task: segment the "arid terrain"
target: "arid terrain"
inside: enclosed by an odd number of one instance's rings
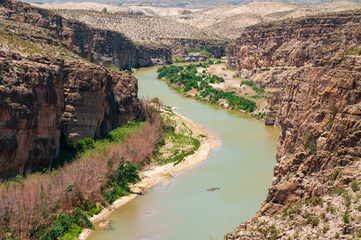
[[[256,217],[240,225],[237,230],[226,236],[227,240],[236,239],[353,239],[360,237],[361,223],[359,218],[361,209],[360,195],[361,119],[361,78],[360,74],[361,54],[360,30],[361,12],[360,10],[331,14],[323,14],[249,27],[237,40],[227,46],[228,67],[236,67],[241,77],[246,77],[263,87],[275,87],[281,89],[269,95],[268,102],[268,111],[265,118],[266,124],[279,126],[282,132],[278,140],[276,157],[278,162],[275,167],[272,185]]]
[[[361,3],[342,1],[328,2],[317,4],[304,5],[276,2],[255,2],[236,6],[232,5],[201,9],[190,9],[186,7],[171,8],[167,8],[148,6],[118,6],[95,3],[78,3],[50,4],[36,5],[40,7],[57,10],[65,17],[77,19],[90,24],[95,27],[119,31],[123,33],[135,41],[148,42],[155,42],[162,38],[183,38],[208,39],[217,39],[221,38],[226,39],[238,37],[245,28],[252,25],[279,20],[294,18],[322,13],[353,10],[361,8]],[[61,9],[74,10],[92,10],[90,11],[60,11]],[[114,14],[105,14],[101,12],[105,8],[109,12]]]
[[[241,219],[237,220],[240,225],[224,236],[226,240],[255,239],[361,239],[361,3],[340,1],[303,5],[290,2],[257,2],[237,1],[229,3],[208,1],[191,4],[185,2],[165,3],[161,1],[153,4],[127,1],[122,6],[108,3],[76,3],[28,4],[12,0],[0,0],[0,226],[0,238],[40,239],[75,239],[84,228],[93,228],[90,218],[123,196],[133,194],[128,184],[134,184],[141,180],[137,171],[151,162],[168,166],[170,171],[155,177],[162,179],[204,160],[216,144],[214,135],[192,121],[174,113],[171,107],[161,107],[158,97],[143,101],[138,98],[138,81],[132,74],[136,68],[165,65],[152,72],[177,91],[198,100],[248,114],[280,129],[277,145],[273,179],[267,194],[255,217],[245,222]],[[173,62],[194,61],[207,59],[206,63],[167,65]],[[231,180],[232,192],[245,191]],[[213,186],[211,192],[222,194],[223,187]],[[236,161],[241,153],[234,151]],[[145,189],[156,182],[147,183]]]

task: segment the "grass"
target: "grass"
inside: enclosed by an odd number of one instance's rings
[[[128,123],[121,127],[117,128],[113,130],[107,134],[102,138],[95,141],[93,147],[89,148],[84,151],[80,151],[73,145],[62,137],[61,141],[61,145],[62,151],[58,158],[54,162],[53,169],[57,169],[57,168],[62,166],[66,163],[73,161],[79,155],[86,157],[92,155],[96,156],[105,153],[107,148],[112,145],[122,142],[128,137],[136,133],[144,127],[145,122],[139,122],[135,123]]]
[[[265,90],[257,86],[254,82],[246,80],[244,80],[240,83],[243,83],[240,85],[244,85],[242,84],[249,86],[258,94],[264,94],[265,92]]]
[[[199,148],[200,144],[199,140],[196,139],[184,133],[177,133],[171,132],[167,134],[166,139],[165,141],[168,142],[171,147],[171,148],[166,151],[172,156],[168,156],[168,154],[163,154],[159,152],[157,157],[154,159],[161,164],[166,164],[172,162],[176,164],[177,164],[184,160],[184,158],[190,155],[194,154],[195,151]]]
[[[342,52],[341,51],[341,55],[345,56],[346,55],[361,55],[361,49],[360,49],[350,48],[352,49],[347,49]]]

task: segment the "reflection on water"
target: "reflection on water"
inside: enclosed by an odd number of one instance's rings
[[[177,111],[194,120],[206,126],[216,134],[220,141],[220,146],[211,153],[209,159],[192,169],[180,173],[167,183],[160,183],[143,195],[117,210],[107,218],[112,220],[113,231],[105,232],[97,230],[91,235],[91,239],[158,240],[193,240],[222,239],[225,234],[236,228],[238,224],[255,215],[267,193],[272,181],[276,141],[280,131],[273,127],[264,126],[264,123],[251,118],[246,115],[229,111],[195,101],[191,99],[182,97],[167,87],[166,83],[156,79],[156,67],[142,69],[135,74],[139,81],[139,97],[158,97],[167,105],[178,107]],[[221,189],[211,192],[206,190],[216,186]]]

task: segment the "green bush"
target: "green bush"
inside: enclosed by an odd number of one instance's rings
[[[353,183],[352,181],[351,188],[353,192],[356,192],[360,189],[359,184],[358,182],[354,181]]]
[[[253,88],[252,89],[257,93],[260,94],[264,94],[265,92],[265,90],[261,88],[257,87],[257,86],[254,82],[245,80],[244,80],[240,83],[243,83],[240,85],[243,85],[244,84],[249,86]]]
[[[312,217],[309,223],[310,223],[312,227],[315,227],[319,225],[319,218],[316,217]]]
[[[68,239],[73,236],[71,239],[77,238],[80,233],[82,228],[93,228],[92,224],[85,212],[79,208],[77,208],[71,213],[66,213],[68,214],[60,213],[56,216],[54,216],[55,220],[48,230],[40,237],[40,240],[49,240],[58,239],[64,236]]]
[[[198,64],[190,64],[185,67],[181,66],[164,66],[158,69],[158,78],[166,78],[169,85],[177,84],[175,85],[180,86],[180,91],[187,92],[193,89],[197,89],[200,93],[197,98],[200,99],[204,99],[208,97],[208,102],[212,104],[217,104],[218,100],[221,99],[227,100],[228,104],[232,109],[243,110],[249,112],[253,112],[257,107],[255,102],[251,100],[235,95],[235,92],[224,92],[224,91],[215,89],[208,84],[211,83],[215,83],[224,82],[223,78],[215,75],[211,75],[201,76],[197,75],[197,67],[205,67],[203,68],[210,66],[206,63],[202,63]]]
[[[125,195],[129,195],[131,192],[129,185],[129,183],[136,183],[140,178],[137,171],[139,167],[133,163],[129,163],[125,164],[123,157],[119,163],[119,167],[115,170],[113,170],[113,163],[112,159],[108,159],[108,167],[109,171],[105,185],[102,186],[101,189],[102,194],[109,203],[113,203],[116,200]]]
[[[349,214],[345,213],[347,214],[342,215],[342,220],[343,218],[344,223],[348,224],[349,222]]]
[[[95,148],[95,141],[92,139],[88,138],[84,138],[80,140],[76,143],[75,148],[76,148],[78,152],[83,152],[89,149],[91,149]]]
[[[334,182],[336,180],[340,173],[340,170],[339,169],[335,171],[332,178]]]

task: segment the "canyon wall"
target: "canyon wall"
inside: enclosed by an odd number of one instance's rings
[[[137,81],[133,76],[112,72],[95,65],[76,62],[66,61],[59,59],[52,60],[45,57],[26,58],[19,55],[0,51],[0,117],[1,121],[0,130],[0,178],[6,178],[49,166],[57,156],[60,150],[60,140],[61,134],[74,143],[78,140],[86,137],[94,139],[99,137],[128,121],[141,117],[141,109],[137,97]]]
[[[330,231],[324,223],[311,227],[316,230],[305,230],[308,224],[306,217],[321,218],[313,213],[310,206],[306,207],[304,216],[299,218],[300,224],[305,221],[304,228],[290,227],[298,219],[297,212],[289,217],[281,212],[297,203],[303,203],[308,200],[320,197],[331,199],[329,205],[334,204],[339,200],[331,193],[340,188],[347,190],[351,184],[361,180],[361,130],[361,11],[355,11],[304,18],[251,27],[239,38],[227,47],[228,66],[237,68],[241,76],[247,77],[262,86],[279,89],[270,94],[268,99],[269,110],[266,116],[266,124],[280,126],[281,134],[277,143],[276,163],[272,185],[255,218],[241,225],[235,232],[228,234],[225,239],[252,239],[257,238],[268,239],[274,237],[284,239],[297,236],[299,240],[308,237],[312,239],[328,239],[335,236],[335,232],[350,236],[357,234],[361,227],[357,221],[348,225],[348,230],[343,229],[345,222],[341,220],[343,214],[353,215],[352,206],[345,210],[342,214],[325,212],[336,223]],[[272,226],[263,231],[265,223],[272,222]],[[322,231],[316,227],[322,226],[327,230]]]
[[[0,0],[0,4],[8,10],[7,14],[7,19],[30,24],[47,29],[51,30],[55,38],[60,39],[66,47],[80,56],[90,61],[98,64],[108,66],[112,63],[121,69],[129,69],[132,67],[140,67],[151,66],[160,61],[167,63],[171,63],[171,53],[169,49],[165,48],[150,48],[142,46],[138,46],[119,32],[103,30],[90,27],[84,23],[74,20],[68,20],[48,10],[37,8],[25,3],[11,0]]]

